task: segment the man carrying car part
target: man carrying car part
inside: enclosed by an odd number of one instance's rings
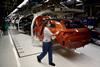
[[[52,52],[52,44],[53,46],[52,41],[51,39],[53,35],[54,36],[58,34],[60,32],[58,32],[55,34],[54,34],[49,30],[50,24],[50,22],[49,24],[47,20],[46,19],[45,24],[43,31],[44,36],[43,40],[42,53],[39,55],[37,57],[38,62],[42,63],[41,62],[41,61],[45,56],[48,52],[48,55],[49,65],[54,66],[55,66],[55,63],[53,63]]]

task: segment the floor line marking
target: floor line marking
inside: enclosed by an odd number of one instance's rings
[[[10,32],[8,31],[9,38],[12,46],[13,48],[13,50],[15,57],[17,63],[17,67],[21,67],[21,64],[20,64],[18,55],[16,51],[16,49],[13,42]]]

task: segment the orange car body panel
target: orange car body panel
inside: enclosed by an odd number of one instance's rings
[[[77,48],[85,46],[88,42],[89,44],[90,38],[91,38],[90,33],[87,27],[81,28],[66,28],[64,24],[64,22],[66,21],[62,20],[59,22],[55,20],[50,20],[47,22],[51,22],[49,23],[56,25],[54,27],[48,28],[52,31],[51,32],[55,34],[57,31],[61,31],[60,32],[57,36],[56,34],[56,39],[55,39],[57,44],[58,42],[61,46],[66,47],[71,49],[72,48]],[[43,32],[41,35],[41,33],[43,30],[42,31],[43,27],[43,21],[42,23],[43,18],[51,18],[48,16],[49,17],[45,16],[41,16],[37,17],[35,22],[36,24],[35,28],[36,36],[38,36],[41,41],[43,38]]]

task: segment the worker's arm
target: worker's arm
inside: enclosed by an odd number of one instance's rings
[[[60,31],[57,31],[56,33],[51,36],[55,36],[58,35]]]

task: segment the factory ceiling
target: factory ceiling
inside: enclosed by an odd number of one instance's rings
[[[29,2],[28,7],[27,6],[23,8],[18,8],[19,10],[23,10],[27,8],[29,8],[28,9],[32,7],[30,6],[35,6],[37,4],[45,4],[41,7],[43,8],[47,5],[53,5],[53,4],[57,5],[61,2],[63,2],[66,6],[70,7],[74,7],[75,9],[75,4],[79,4],[82,3],[80,4],[84,6],[85,4],[86,6],[89,5],[94,5],[98,4],[99,5],[100,4],[100,0],[27,0],[29,1],[28,4]],[[0,5],[0,16],[6,16],[11,13],[14,9],[16,9],[18,5],[22,3],[24,0],[1,0]],[[80,2],[77,2],[78,1]],[[38,9],[37,10],[38,12]]]
[[[1,0],[0,3],[0,16],[5,16],[9,14],[11,12],[21,3],[22,3],[23,0]]]

